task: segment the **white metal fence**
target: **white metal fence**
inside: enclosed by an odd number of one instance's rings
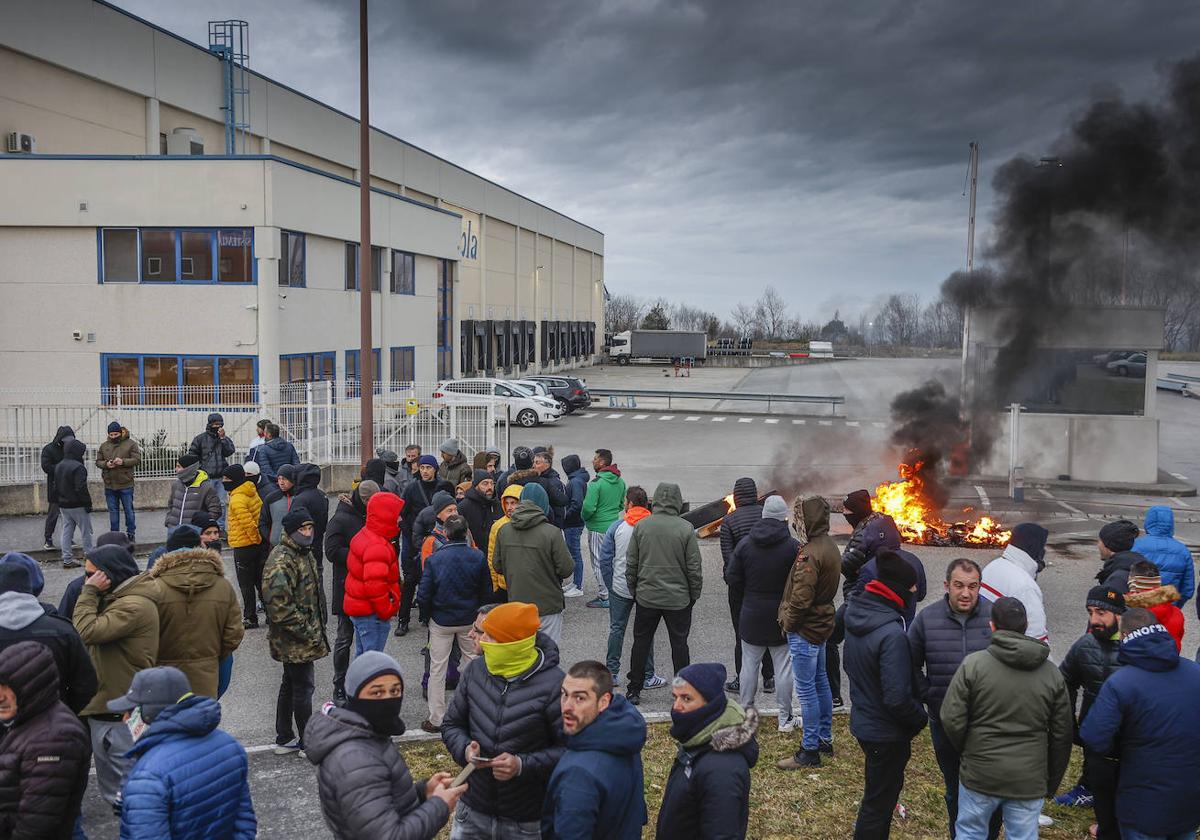
[[[302,461],[323,465],[360,463],[360,386],[353,380],[286,384],[274,392],[259,386],[202,386],[89,389],[0,389],[0,484],[18,484],[45,479],[40,467],[40,451],[61,426],[71,426],[77,439],[88,445],[87,467],[94,475],[96,450],[106,438],[109,423],[116,420],[140,443],[143,458],[137,477],[173,476],[176,458],[186,450],[194,437],[205,430],[208,413],[217,412],[223,416],[226,435],[233,440],[237,451],[231,462],[243,460],[262,418],[280,425],[283,437],[293,443]],[[405,446],[415,443],[431,453],[447,438],[456,438],[469,459],[481,449],[509,450],[507,406],[488,392],[456,397],[452,404],[435,397],[436,383],[376,383],[373,405],[373,439],[376,446],[402,453]]]

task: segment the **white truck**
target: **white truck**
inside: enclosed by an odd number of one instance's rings
[[[702,331],[658,330],[632,330],[614,334],[607,349],[610,359],[621,365],[627,365],[634,361],[646,361],[671,362],[691,358],[700,363],[707,357],[707,334]]]

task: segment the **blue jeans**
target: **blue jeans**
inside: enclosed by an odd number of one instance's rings
[[[569,552],[574,562],[573,582],[575,587],[582,588],[584,566],[581,549],[581,538],[584,528],[581,526],[564,528],[563,532]]]
[[[221,504],[221,514],[218,520],[218,524],[223,531],[226,525],[226,515],[228,504],[228,493],[225,489],[223,481],[218,476],[210,478],[214,478],[213,484]]]
[[[1122,840],[1193,840],[1196,834],[1194,829],[1174,834],[1166,835],[1153,835],[1140,832],[1133,828],[1127,825],[1121,825],[1120,829]]]
[[[606,659],[607,667],[615,678],[619,677],[622,650],[626,631],[634,604],[634,600],[625,598],[610,590],[609,595],[610,608],[609,606],[610,626]],[[646,661],[645,679],[649,680],[655,673],[654,659],[652,650]]]
[[[1039,832],[1038,818],[1043,806],[1043,799],[1017,800],[985,795],[968,789],[960,782],[958,800],[958,816],[955,833],[957,840],[985,840],[989,835],[989,825],[997,808],[1002,810],[1006,838],[1010,840],[1037,840]]]
[[[136,519],[133,501],[134,487],[118,490],[105,489],[104,494],[109,515],[110,531],[116,532],[120,530],[120,510],[124,509],[126,532],[132,539],[136,532]]]
[[[350,618],[355,630],[355,647],[356,655],[360,655],[366,651],[383,651],[387,640],[390,623],[382,620],[373,615]]]
[[[792,657],[793,678],[803,720],[802,750],[817,750],[821,741],[832,743],[832,694],[826,670],[826,644],[814,645],[801,634],[788,632],[787,636],[789,651]]]

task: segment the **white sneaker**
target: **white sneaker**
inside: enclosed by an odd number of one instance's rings
[[[644,682],[643,686],[643,690],[653,690],[665,687],[669,682],[663,677],[656,674]]]
[[[563,595],[570,598],[581,597],[585,594],[581,588],[575,587],[573,584],[569,587],[563,589]]]
[[[1038,816],[1038,825],[1042,828],[1050,827],[1054,825],[1054,820],[1049,816],[1043,813]]]
[[[302,755],[305,755],[297,738],[287,744],[275,745],[273,751],[275,755],[286,755],[298,753]]]
[[[794,731],[796,723],[796,719],[795,716],[790,716],[784,717],[781,713],[778,718],[778,731],[781,733],[788,733]]]

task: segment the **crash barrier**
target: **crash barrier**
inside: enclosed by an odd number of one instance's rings
[[[637,407],[636,401],[640,398],[666,398],[668,410],[672,407],[673,400],[696,400],[765,402],[769,412],[773,404],[788,403],[829,404],[833,415],[837,416],[837,406],[845,403],[845,397],[840,395],[812,395],[701,391],[628,389],[604,389],[590,388],[592,396],[609,397],[609,407],[621,407],[616,400],[626,400],[626,407]]]

